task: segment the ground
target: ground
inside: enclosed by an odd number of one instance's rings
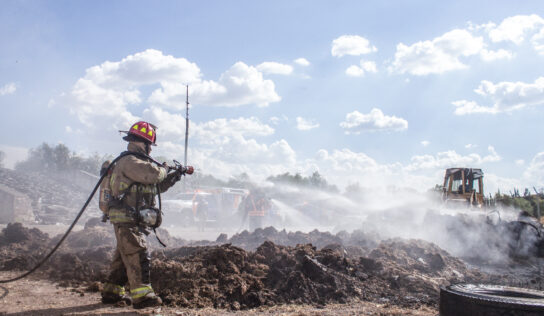
[[[542,289],[541,270],[544,266],[538,258],[510,261],[492,269],[488,262],[484,264],[486,272],[472,267],[432,243],[422,240],[397,238],[381,240],[361,231],[332,233],[315,231],[307,233],[279,231],[271,227],[250,233],[246,231],[230,236],[218,236],[216,241],[188,241],[173,237],[166,231],[161,231],[160,235],[170,247],[161,248],[153,237],[149,239],[153,259],[151,275],[155,291],[162,297],[165,304],[161,308],[136,310],[129,306],[113,306],[100,303],[100,283],[107,275],[115,241],[111,228],[90,221],[72,233],[55,255],[31,276],[11,283],[0,283],[0,315],[344,315],[438,315],[439,287],[454,283],[480,282],[528,287]],[[39,227],[27,228],[20,224],[10,224],[2,229],[0,235],[0,281],[16,277],[34,266],[58,240],[61,227]]]
[[[349,304],[332,304],[320,307],[304,305],[286,305],[260,308],[242,311],[235,311],[219,310],[211,308],[201,309],[190,309],[166,307],[135,310],[131,307],[119,307],[100,303],[100,294],[95,292],[88,292],[80,288],[70,288],[62,287],[50,281],[36,278],[32,276],[15,282],[0,285],[0,315],[173,315],[196,316],[238,315],[242,316],[259,315],[305,316],[318,315],[437,315],[437,310],[427,307],[413,310],[366,302],[361,302]],[[17,276],[14,272],[1,271],[0,279],[5,279]]]

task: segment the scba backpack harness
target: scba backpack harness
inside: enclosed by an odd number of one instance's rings
[[[136,225],[148,236],[150,232],[146,230],[151,227],[158,241],[162,246],[167,247],[158,237],[156,230],[162,223],[162,211],[160,190],[158,184],[155,185],[157,192],[159,207],[147,207],[140,210],[140,203],[142,200],[141,192],[142,193],[143,184],[138,182],[132,182],[118,198],[112,196],[112,191],[110,182],[112,173],[115,166],[109,167],[111,161],[105,161],[102,166],[101,171],[101,177],[105,172],[109,173],[103,179],[100,185],[99,207],[103,213],[102,221],[105,222],[109,219],[109,210],[113,207],[123,209],[132,217]],[[124,151],[118,158],[129,155],[133,155],[143,160],[152,162],[162,167],[166,167],[145,154],[137,153],[138,152]],[[132,191],[133,187],[136,187],[136,208],[128,205],[125,198],[128,192]]]

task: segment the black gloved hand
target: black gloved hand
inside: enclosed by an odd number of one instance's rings
[[[180,181],[183,174],[183,171],[179,169],[178,169],[174,172],[175,174],[174,178],[175,180],[173,181],[177,182]]]

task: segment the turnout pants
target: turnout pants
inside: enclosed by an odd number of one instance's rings
[[[150,283],[150,258],[146,242],[145,234],[142,233],[138,227],[114,224],[114,227],[117,244],[111,265],[110,274],[104,287],[104,291],[114,294],[121,294],[117,291],[124,292],[123,287],[128,281],[130,289],[130,295],[135,302],[139,301],[149,294],[154,294],[153,290]]]

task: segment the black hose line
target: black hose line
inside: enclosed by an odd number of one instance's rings
[[[0,284],[3,283],[7,283],[19,280],[29,275],[35,271],[40,267],[52,256],[69,234],[80,218],[97,191],[102,181],[105,177],[112,166],[121,158],[128,154],[123,153],[118,157],[111,162],[106,171],[100,178],[94,188],[87,200],[72,223],[68,229],[53,249],[34,267],[30,270],[23,274],[17,277],[10,279],[4,280],[0,280]]]

